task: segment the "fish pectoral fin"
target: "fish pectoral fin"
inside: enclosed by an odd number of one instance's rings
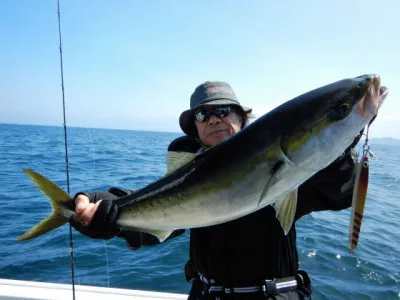
[[[188,152],[187,152],[168,151],[167,156],[167,171],[166,175],[168,175],[172,173],[185,165],[191,161],[196,157],[196,154]]]
[[[166,231],[162,231],[146,229],[141,229],[141,231],[151,234],[158,238],[159,242],[161,243],[165,241],[172,233],[175,230]]]
[[[292,226],[295,215],[297,203],[297,194],[298,188],[286,194],[281,197],[275,202],[274,207],[276,212],[276,216],[280,223],[282,228],[286,236]]]
[[[277,175],[282,169],[284,165],[284,162],[282,161],[278,161],[274,166],[272,169],[271,174],[272,174],[264,188],[260,196],[260,198],[257,206],[259,207],[262,205],[266,205],[267,203],[267,194],[270,188],[270,187],[274,182],[277,177]]]

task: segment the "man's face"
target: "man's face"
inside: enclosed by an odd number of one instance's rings
[[[205,122],[199,122],[195,117],[195,125],[196,125],[199,138],[203,145],[209,147],[214,146],[230,137],[239,131],[241,128],[242,119],[238,113],[234,109],[230,112],[226,113],[220,113],[217,106],[203,106],[200,111],[207,116]],[[222,109],[227,108],[225,107],[221,107]],[[213,113],[215,110],[216,114]]]

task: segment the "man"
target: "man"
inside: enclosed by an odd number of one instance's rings
[[[188,299],[302,299],[311,295],[311,283],[306,273],[299,269],[296,236],[295,222],[286,236],[283,231],[271,205],[258,211],[233,221],[208,227],[190,229],[190,258],[185,267],[186,278],[193,283]],[[252,110],[240,104],[233,90],[226,82],[204,82],[197,87],[191,97],[190,108],[180,115],[180,126],[186,135],[175,140],[168,147],[168,151],[183,151],[195,153],[201,153],[234,135],[247,125]],[[313,211],[326,210],[338,210],[348,208],[351,204],[355,166],[350,150],[359,142],[357,138],[343,155],[325,169],[319,172],[299,187],[295,221]],[[149,234],[130,231],[117,231],[113,225],[118,213],[118,207],[111,202],[115,199],[133,192],[113,188],[106,192],[78,193],[76,197],[76,213],[72,222],[73,226],[83,233],[94,238],[110,238],[116,236],[125,238],[130,248],[137,249],[144,245],[153,245],[158,243],[157,239]],[[185,230],[176,230],[170,238],[180,235]]]

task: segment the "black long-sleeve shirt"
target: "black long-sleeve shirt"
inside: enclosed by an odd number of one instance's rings
[[[226,286],[238,286],[249,285],[260,282],[264,279],[270,279],[294,276],[298,268],[298,254],[296,244],[296,235],[295,222],[286,236],[283,231],[272,206],[268,206],[260,210],[236,220],[211,227],[191,229],[191,257],[194,264],[201,273],[218,280]],[[351,205],[354,163],[349,154],[316,175],[299,187],[295,221],[313,211],[324,210],[337,210],[347,208]]]

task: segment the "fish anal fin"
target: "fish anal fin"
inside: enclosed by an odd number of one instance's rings
[[[294,220],[297,204],[297,200],[298,188],[290,192],[285,194],[275,201],[274,207],[276,212],[276,216],[280,223],[285,235],[287,234],[292,226]]]
[[[144,228],[134,228],[135,231],[138,231],[148,233],[158,238],[159,242],[161,243],[165,241],[174,231],[175,230],[160,231],[162,230],[155,230]],[[122,227],[127,230],[132,230],[132,228]]]

